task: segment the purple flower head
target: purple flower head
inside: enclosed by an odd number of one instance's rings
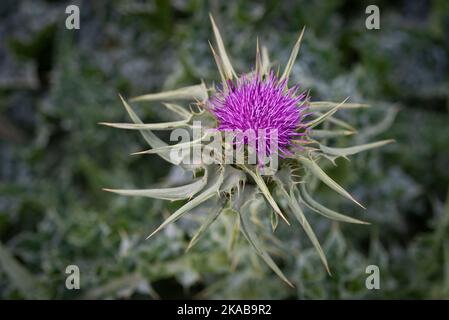
[[[297,147],[301,137],[306,134],[306,128],[303,120],[306,115],[307,104],[306,93],[297,94],[300,86],[296,85],[287,90],[287,80],[281,81],[271,72],[268,77],[244,75],[235,82],[228,81],[227,89],[218,89],[218,93],[209,100],[209,108],[219,122],[218,130],[223,131],[246,132],[250,131],[255,133],[249,137],[245,135],[245,139],[237,143],[244,143],[255,142],[256,147],[265,146],[266,154],[270,154],[271,133],[276,134],[277,146],[275,152],[282,157],[292,155],[291,149]],[[253,138],[257,141],[249,141]]]

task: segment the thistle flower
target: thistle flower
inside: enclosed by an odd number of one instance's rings
[[[211,111],[219,122],[219,130],[228,131],[226,130],[244,132],[251,129],[255,132],[254,139],[258,142],[259,139],[265,139],[263,143],[266,147],[266,151],[269,155],[270,137],[270,132],[277,132],[278,151],[281,156],[286,155],[291,156],[292,152],[288,150],[306,132],[298,132],[305,127],[303,122],[306,108],[305,93],[298,94],[299,85],[286,90],[287,82],[285,78],[281,83],[271,71],[269,75],[265,80],[259,74],[252,77],[244,75],[234,83],[228,82],[229,90],[220,89],[209,101]],[[265,130],[265,135],[259,137],[259,130]],[[253,143],[258,147],[258,143]]]
[[[290,225],[288,217],[294,217],[299,223],[315,248],[326,270],[330,273],[324,252],[303,211],[304,206],[327,218],[342,222],[361,224],[367,223],[344,215],[326,207],[314,200],[308,190],[308,184],[314,180],[319,180],[344,197],[361,206],[352,196],[322,170],[318,163],[323,159],[335,163],[336,159],[388,144],[393,140],[387,140],[344,148],[329,147],[324,144],[327,138],[350,135],[355,133],[348,124],[333,115],[341,108],[353,109],[367,107],[363,104],[339,103],[323,101],[311,103],[304,92],[299,93],[299,85],[288,86],[289,76],[299,51],[304,29],[295,44],[284,71],[280,76],[273,73],[272,66],[265,47],[260,51],[257,41],[255,70],[238,76],[232,66],[216,24],[210,16],[218,53],[211,44],[211,49],[221,77],[221,85],[208,87],[204,83],[175,90],[135,97],[130,102],[149,101],[162,101],[163,106],[179,116],[180,120],[162,123],[143,123],[127,101],[120,97],[133,123],[101,123],[116,128],[138,130],[151,148],[138,154],[157,154],[167,161],[194,173],[198,178],[189,184],[167,188],[141,189],[104,189],[108,191],[129,196],[140,196],[173,201],[184,200],[184,204],[163,222],[149,237],[202,204],[211,205],[209,215],[193,237],[187,249],[191,248],[220,215],[231,214],[238,220],[238,227],[255,251],[282,280],[293,286],[271,258],[251,219],[260,205],[272,209],[275,222],[279,217]],[[206,136],[186,142],[169,145],[156,136],[153,131],[193,127],[194,122],[200,122],[205,128],[219,131],[257,129],[276,131],[278,135],[278,150],[274,151],[281,156],[280,167],[271,177],[261,174],[260,166],[251,164],[229,164],[225,162],[205,163],[185,163],[170,156],[172,151],[182,149],[205,149]],[[240,147],[250,144],[251,139],[246,138],[237,142]],[[180,104],[175,101],[190,101],[190,110]],[[267,146],[269,139],[256,134],[255,140],[264,140]],[[329,125],[323,128],[318,128],[326,121]],[[194,105],[200,112],[191,110]],[[272,223],[274,229],[278,223]],[[259,201],[262,194],[264,201]]]

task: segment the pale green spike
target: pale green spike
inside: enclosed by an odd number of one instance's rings
[[[338,126],[350,131],[357,132],[357,130],[351,125],[344,121],[333,116],[329,116],[326,120],[330,123],[332,123]],[[323,115],[323,114],[319,112],[315,113],[319,116]]]
[[[285,168],[284,171],[278,171],[278,174],[273,177],[277,185],[283,196],[287,199],[287,203],[290,208],[290,210],[299,222],[307,235],[318,254],[327,272],[331,274],[326,257],[322,248],[312,228],[308,222],[300,206],[299,205],[293,192],[294,185],[290,173],[285,172]],[[287,186],[290,190],[290,193],[286,191]]]
[[[227,87],[227,83],[225,73],[222,62],[220,58],[216,53],[211,43],[209,41],[209,45],[211,50],[214,57],[215,63],[216,61],[217,68],[219,72],[223,87],[225,90]]]
[[[151,130],[155,131],[166,130],[170,130],[178,128],[186,128],[190,126],[188,123],[190,122],[190,118],[185,120],[173,121],[169,122],[157,123],[144,123],[140,124],[132,123],[114,123],[100,122],[99,124],[107,126],[121,129],[134,130]]]
[[[229,165],[227,165],[226,167],[225,165],[224,181],[220,189],[220,192],[224,192],[231,193],[232,189],[239,188],[241,183],[243,183],[246,179],[246,175],[240,170],[236,169]]]
[[[204,140],[207,135],[204,136],[198,139],[186,142],[176,144],[172,145],[167,145],[163,147],[159,148],[150,149],[138,152],[132,153],[132,155],[151,154],[156,154],[162,152],[170,151],[185,148],[189,148],[199,144]]]
[[[279,268],[265,249],[262,243],[261,243],[248,220],[248,215],[244,213],[239,213],[240,222],[241,230],[248,242],[252,245],[256,252],[275,273],[285,282],[291,287],[295,286],[290,282]]]
[[[197,85],[189,86],[173,90],[162,92],[143,95],[132,98],[130,101],[134,102],[141,101],[160,101],[183,100],[195,100],[204,101],[208,99],[207,89],[203,83]]]
[[[279,220],[279,216],[273,211],[271,211],[270,217],[271,227],[272,225],[272,230],[275,231],[277,227]]]
[[[280,217],[289,225],[291,225],[290,224],[283,214],[278,205],[272,196],[262,177],[261,177],[259,173],[255,172],[243,165],[242,168],[252,177],[267,200],[271,206]]]
[[[352,135],[356,133],[355,131],[347,130],[324,130],[314,129],[316,130],[311,130],[308,135],[313,138],[318,139],[323,139],[336,137],[343,136],[347,136]]]
[[[311,111],[327,111],[332,109],[340,103],[328,101],[317,101],[315,102],[310,102],[309,105]],[[340,108],[345,109],[351,109],[364,108],[368,108],[369,106],[368,104],[354,103],[347,103]]]
[[[318,125],[330,117],[341,108],[344,104],[349,98],[349,97],[345,99],[341,102],[341,103],[337,105],[330,110],[323,114],[322,115],[306,124],[306,125],[308,128],[312,128]]]
[[[358,224],[369,224],[369,223],[361,220],[355,219],[332,210],[324,206],[312,199],[308,193],[304,184],[300,184],[299,187],[301,199],[309,208],[318,213],[330,219],[342,222]]]
[[[270,68],[270,62],[268,50],[266,46],[262,46],[262,50],[261,54],[262,60],[262,75],[268,75]]]
[[[292,206],[291,209],[293,213],[303,228],[305,232],[309,238],[318,254],[328,274],[331,275],[331,273],[326,256],[312,228],[306,218],[293,193],[291,189],[289,197],[289,202]]]
[[[139,131],[148,144],[153,148],[158,148],[163,147],[168,145],[156,136],[156,135],[149,130],[139,130]],[[131,107],[119,93],[119,96],[127,112],[134,123],[139,124],[143,123],[141,120]],[[158,154],[158,155],[168,162],[175,164],[172,160],[170,156],[169,152],[162,152]]]
[[[251,185],[247,185],[242,191],[234,200],[233,202],[229,201],[230,209],[236,212],[240,211],[241,209],[246,203],[254,201],[257,194],[257,187]]]
[[[356,154],[363,151],[379,147],[395,142],[395,140],[390,139],[388,140],[384,140],[366,144],[355,146],[342,148],[338,148],[325,146],[320,144],[320,150],[327,154],[338,157],[344,157],[346,158],[347,156]]]
[[[400,108],[396,106],[393,106],[388,109],[387,113],[383,119],[379,122],[375,124],[370,126],[366,126],[362,129],[360,131],[357,137],[357,140],[361,141],[365,141],[376,135],[381,133],[388,129],[393,123],[395,118],[397,114],[400,110]]]
[[[203,223],[198,230],[191,239],[185,251],[188,252],[197,242],[204,233],[220,215],[223,211],[223,207],[222,207],[221,203],[220,203],[215,206],[215,208],[211,209],[209,214]]]
[[[223,41],[218,28],[211,14],[209,14],[214,34],[218,48],[218,50],[223,66],[224,72],[227,80],[228,79],[233,79],[233,77],[237,78],[237,76],[234,70],[227,54],[226,51]]]
[[[193,199],[188,202],[180,208],[175,212],[168,218],[154,231],[146,238],[147,240],[163,228],[169,224],[176,221],[184,215],[184,214],[198,206],[216,195],[223,181],[223,169],[219,169],[220,173],[212,173],[216,175],[211,180],[209,184],[210,186],[200,194]]]
[[[290,56],[286,66],[282,75],[280,79],[280,82],[284,80],[284,79],[288,79],[296,59],[298,54],[302,39],[304,34],[305,28],[304,26],[293,48]]]
[[[176,104],[168,103],[163,103],[164,106],[168,109],[176,113],[185,119],[188,119],[192,117],[192,113],[191,113],[182,107]]]
[[[365,209],[366,208],[357,201],[345,190],[325,173],[315,162],[315,161],[308,159],[304,157],[298,157],[298,160],[315,176],[331,188],[348,199],[359,205],[361,207]]]
[[[227,208],[223,211],[227,212],[231,212],[236,218],[233,225],[232,226],[229,230],[230,230],[229,238],[227,246],[227,251],[230,255],[231,254],[239,238],[241,231],[240,224],[240,220],[238,216],[238,212],[234,211],[233,209]]]
[[[262,60],[260,51],[259,46],[259,39],[257,36],[256,43],[256,49],[255,70],[256,76],[262,75]]]
[[[102,189],[105,191],[116,193],[121,195],[130,196],[138,196],[154,198],[158,199],[171,200],[171,201],[189,199],[192,197],[204,188],[207,182],[207,170],[205,175],[200,179],[189,184],[177,187],[169,188],[142,189]]]

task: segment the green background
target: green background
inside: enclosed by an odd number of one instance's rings
[[[0,295],[2,299],[36,298],[260,298],[271,299],[376,298],[449,298],[449,2],[444,0],[422,1],[273,1],[119,1],[24,1],[2,0],[0,6]],[[178,204],[147,199],[127,198],[103,192],[102,187],[146,187],[162,181],[179,179],[179,173],[155,156],[128,156],[147,147],[137,133],[98,126],[99,121],[127,121],[117,93],[127,97],[197,83],[202,79],[210,84],[219,78],[207,41],[213,38],[208,16],[209,11],[214,14],[235,67],[241,73],[254,66],[256,36],[267,46],[274,61],[284,64],[300,29],[306,25],[306,34],[291,79],[311,91],[312,100],[340,101],[349,95],[351,102],[371,103],[371,109],[339,114],[360,130],[360,138],[342,139],[336,145],[345,145],[385,138],[395,138],[395,144],[352,157],[351,162],[341,161],[328,172],[368,208],[365,212],[320,186],[313,195],[328,206],[372,222],[371,226],[343,225],[309,215],[328,258],[333,276],[327,275],[317,255],[298,225],[289,228],[281,224],[276,230],[276,262],[297,287],[289,288],[257,258],[241,237],[233,251],[228,249],[228,231],[219,220],[190,253],[183,253],[197,225],[198,212],[174,224],[150,240],[144,240]],[[81,13],[81,30],[65,29],[65,6],[78,3]],[[380,30],[365,29],[365,6],[375,3],[380,7]],[[80,267],[81,290],[67,290],[65,268],[72,263]],[[372,264],[380,267],[380,290],[367,290],[365,268]],[[147,122],[167,119],[157,103],[138,109]]]

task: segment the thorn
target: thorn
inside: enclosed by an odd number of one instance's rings
[[[129,155],[136,155],[149,154],[153,153],[152,150],[154,149],[149,149],[147,150],[141,151],[132,153]]]
[[[326,263],[325,268],[329,276],[332,277],[332,273],[331,272],[328,265]]]
[[[289,227],[291,224],[289,222],[281,212],[279,211],[280,212],[276,212],[286,223]]]
[[[192,247],[192,242],[193,238],[192,238],[187,247],[185,250],[185,253],[189,253],[188,252]]]
[[[154,231],[148,236],[144,239],[147,240],[153,236],[154,234],[158,232],[160,227],[158,228]]]
[[[353,198],[351,199],[358,205],[365,210],[366,210],[366,207],[364,206]]]

